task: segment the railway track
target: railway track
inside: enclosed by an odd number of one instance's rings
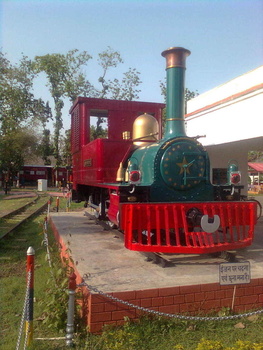
[[[0,218],[0,239],[7,237],[10,233],[15,231],[18,227],[24,223],[25,221],[41,212],[47,208],[50,198],[46,196],[38,196],[29,203],[20,207],[20,208],[14,210],[5,215]]]

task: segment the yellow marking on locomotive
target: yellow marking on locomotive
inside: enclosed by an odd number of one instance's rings
[[[187,167],[188,162],[187,162],[185,157],[184,156],[183,161],[182,163],[175,163],[180,167],[180,171],[179,175],[182,175],[180,174],[184,173],[184,169],[186,169],[186,173],[189,174],[190,174],[189,168],[191,167],[193,163],[188,166]]]

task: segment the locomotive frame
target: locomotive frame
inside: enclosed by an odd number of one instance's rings
[[[96,99],[79,97],[71,108],[72,128],[71,140],[73,165],[73,189],[77,197],[95,210],[98,219],[109,221],[111,227],[116,226],[124,233],[126,249],[149,252],[202,254],[244,248],[252,243],[256,218],[256,203],[241,201],[241,175],[235,163],[229,165],[229,181],[226,185],[213,186],[210,181],[210,166],[208,154],[198,139],[186,136],[184,118],[184,79],[186,58],[190,55],[190,51],[183,48],[177,47],[166,50],[161,54],[166,58],[167,86],[166,123],[163,137],[161,129],[164,104]],[[108,116],[108,138],[89,141],[90,116]]]

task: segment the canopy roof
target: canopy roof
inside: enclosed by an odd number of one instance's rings
[[[251,169],[256,171],[257,172],[262,172],[263,174],[263,163],[260,163],[248,162],[249,168],[251,168]]]

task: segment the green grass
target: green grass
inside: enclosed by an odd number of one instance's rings
[[[152,318],[146,317],[141,319],[138,323],[128,322],[125,326],[118,329],[109,330],[100,337],[101,347],[92,346],[92,339],[86,349],[101,349],[105,350],[112,349],[118,349],[122,350],[126,349],[135,350],[139,349],[148,350],[170,350],[180,349],[195,350],[205,337],[213,347],[210,348],[206,347],[200,349],[206,350],[210,349],[215,350],[215,344],[212,342],[219,342],[223,345],[221,349],[234,345],[238,340],[245,341],[249,341],[252,343],[262,342],[262,331],[263,321],[262,317],[253,322],[247,319],[243,319],[238,321],[225,321],[215,322],[207,321],[201,322],[178,320],[169,320],[162,318]],[[235,325],[240,322],[245,325],[245,329],[236,329]],[[263,342],[260,349],[263,350]],[[247,350],[251,350],[250,346]]]
[[[0,307],[0,317],[1,321],[0,334],[0,350],[14,350],[16,346],[24,299],[26,279],[26,251],[30,245],[35,249],[35,269],[34,338],[40,338],[61,337],[65,335],[65,317],[60,323],[57,317],[67,309],[67,298],[64,291],[55,293],[56,288],[54,284],[46,257],[46,247],[42,244],[43,238],[43,230],[44,214],[27,222],[8,238],[0,241],[0,288],[1,292]],[[124,326],[115,328],[106,327],[102,335],[85,335],[85,329],[79,327],[75,339],[76,349],[99,350],[208,350],[263,350],[263,344],[256,347],[251,344],[263,342],[263,315],[261,314],[256,317],[232,320],[202,322],[168,319],[152,317],[142,317],[138,322],[131,322],[127,319]],[[52,259],[56,268],[55,272],[60,286],[65,287],[67,282],[65,275],[58,257],[58,250],[51,231],[49,229],[49,237]],[[44,350],[67,349],[64,340],[34,340],[31,349]],[[244,328],[234,328],[237,323],[243,324]],[[242,341],[241,345],[234,346],[238,340]],[[65,203],[63,199],[60,203],[63,208]],[[77,208],[82,207],[84,203],[76,205]],[[216,341],[222,343],[220,348]],[[49,319],[52,315],[54,317],[53,321]],[[204,337],[208,342],[201,341]],[[249,341],[249,345],[244,343]]]
[[[0,211],[1,215],[6,214],[11,211],[15,210],[27,204],[32,202],[35,198],[20,198],[8,199],[8,200],[3,198],[1,199],[0,197]]]
[[[63,197],[59,197],[59,211],[76,211],[84,208],[84,202],[76,203],[73,201],[70,202],[70,204],[68,204],[68,199]],[[56,197],[53,197],[52,204],[51,208],[52,207],[54,209],[56,205]]]
[[[52,284],[48,284],[48,280],[52,280],[49,266],[46,260],[46,247],[42,244],[43,238],[43,229],[44,215],[39,216],[39,217],[29,221],[7,238],[1,241],[0,252],[0,260],[1,264],[0,277],[1,301],[1,325],[0,348],[3,350],[15,349],[24,301],[26,286],[26,253],[29,246],[32,246],[35,250],[35,282],[34,295],[35,299],[34,308],[34,326],[35,332],[34,337],[41,336],[58,336],[58,331],[50,329],[46,325],[42,327],[43,321],[38,321],[38,319],[43,319],[43,313],[46,307],[43,303],[47,296],[47,290],[52,288]],[[58,253],[52,235],[49,235],[53,249],[52,253],[55,264],[61,265],[58,259]],[[48,297],[52,298],[51,293]]]

